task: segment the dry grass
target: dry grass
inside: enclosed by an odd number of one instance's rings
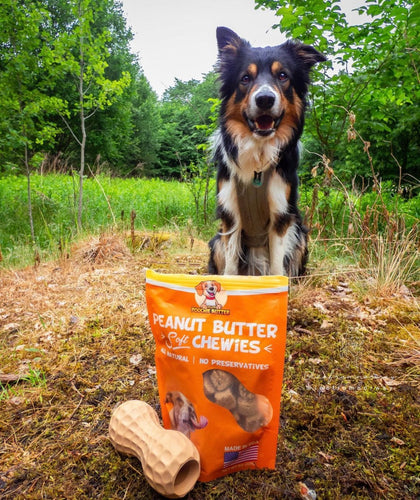
[[[364,260],[363,265],[371,271],[368,277],[370,281],[372,290],[375,294],[384,295],[397,293],[406,282],[415,280],[418,275],[419,255],[418,247],[419,243],[418,236],[418,228],[416,225],[411,231],[394,234],[392,238],[380,235],[372,237],[363,255]]]
[[[139,236],[138,241],[150,241],[129,252],[124,238],[111,235],[79,245],[68,259],[19,271],[2,271],[0,275],[0,370],[3,375],[16,375],[15,381],[3,384],[0,394],[0,497],[6,499],[115,499],[158,498],[142,477],[139,461],[116,454],[108,439],[107,432],[110,415],[116,403],[132,398],[143,399],[158,408],[158,396],[154,370],[154,343],[147,319],[144,292],[144,269],[149,267],[166,272],[204,273],[208,252],[205,244],[178,233],[163,241],[154,235]],[[263,499],[301,499],[300,486],[303,482],[316,491],[319,498],[344,499],[364,498],[415,499],[420,494],[419,434],[419,362],[420,308],[413,294],[395,291],[393,295],[360,294],[360,275],[357,270],[340,276],[336,268],[335,274],[321,273],[293,285],[289,308],[288,339],[276,470],[244,472],[208,483],[198,483],[189,495],[190,499],[248,498]]]

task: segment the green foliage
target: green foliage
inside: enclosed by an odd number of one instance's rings
[[[105,26],[98,26],[99,22],[94,23],[94,19],[102,10],[107,8],[107,1],[99,3],[95,0],[78,0],[73,3],[69,3],[69,10],[68,15],[70,19],[69,28],[55,39],[51,53],[55,71],[61,74],[63,78],[74,82],[77,89],[77,98],[67,102],[67,116],[78,115],[82,112],[92,116],[98,110],[102,110],[110,106],[116,98],[121,95],[124,89],[130,82],[130,73],[123,70],[120,75],[111,79],[107,77],[106,71],[109,66],[109,44],[111,37],[109,29]]]
[[[191,162],[188,166],[184,166],[181,172],[182,179],[187,182],[188,187],[193,195],[197,220],[201,220],[204,225],[207,225],[210,219],[209,208],[212,205],[210,197],[214,198],[215,184],[214,174],[215,172],[215,165],[209,153],[210,143],[210,138],[217,128],[219,112],[221,100],[212,98],[207,100],[211,106],[210,110],[209,123],[201,125],[196,125],[196,129],[204,132],[206,140],[205,142],[196,146],[198,151],[202,152],[201,158],[195,164]]]
[[[85,154],[88,135],[86,127],[87,121],[99,111],[109,107],[128,85],[130,81],[130,72],[123,71],[118,79],[110,79],[105,76],[109,56],[107,42],[111,39],[109,31],[103,28],[98,31],[93,29],[93,21],[95,0],[78,0],[73,4],[69,4],[71,23],[71,29],[58,37],[54,42],[51,63],[59,68],[59,72],[66,78],[73,81],[77,91],[75,100],[65,100],[65,109],[61,116],[80,148],[78,207],[77,226],[80,231],[82,224],[83,198],[83,180],[85,168]],[[66,119],[73,116],[78,118],[77,128],[71,126]],[[104,2],[99,7],[104,8]]]
[[[137,166],[155,163],[157,158],[159,119],[156,96],[153,92],[129,46],[132,34],[126,25],[121,4],[114,0],[40,0],[33,2],[18,2],[7,0],[0,5],[0,17],[3,29],[0,35],[0,110],[3,118],[0,127],[0,171],[5,171],[7,165],[21,171],[23,163],[23,148],[26,143],[32,154],[47,153],[52,169],[58,158],[62,158],[62,163],[79,169],[79,145],[62,118],[75,133],[79,128],[79,94],[80,46],[76,39],[84,43],[84,105],[86,116],[92,115],[87,122],[86,161],[92,165],[98,157],[113,171],[125,174],[136,171]],[[83,9],[83,22],[79,22],[79,9]],[[44,168],[49,168],[48,163],[44,163]],[[82,135],[76,134],[79,141]]]
[[[0,125],[0,172],[36,168],[39,156],[47,153],[49,160],[43,163],[43,170],[54,169],[60,157],[62,170],[79,169],[79,145],[68,129],[79,130],[80,46],[76,41],[83,41],[83,82],[85,89],[83,102],[86,118],[86,161],[92,167],[96,163],[115,175],[139,175],[179,178],[190,164],[198,165],[202,154],[196,148],[206,140],[204,130],[195,125],[210,125],[210,106],[208,99],[217,97],[217,77],[213,71],[200,80],[182,81],[177,78],[159,102],[129,46],[133,36],[126,25],[121,4],[116,0],[38,0],[31,2],[5,0],[0,7],[2,30],[0,34],[0,110],[2,118]],[[383,178],[408,182],[417,175],[419,150],[419,43],[420,17],[418,3],[404,0],[374,0],[354,2],[351,22],[347,5],[337,0],[256,0],[257,7],[271,8],[279,18],[278,27],[288,35],[314,45],[329,56],[329,62],[321,66],[315,74],[303,143],[308,152],[326,155],[335,171],[347,185],[356,177],[358,182],[373,175],[372,168],[359,145],[347,142],[348,116],[353,112],[360,135],[370,143],[370,150],[374,159],[373,170]],[[318,157],[306,152],[303,161],[303,175],[306,180]]]
[[[165,91],[160,107],[161,125],[159,134],[160,140],[160,151],[158,157],[158,166],[147,173],[164,177],[180,177],[182,172],[190,163],[197,164],[201,161],[201,154],[197,147],[208,139],[204,128],[200,128],[212,125],[212,104],[209,99],[217,97],[218,91],[216,74],[212,72],[205,76],[202,82],[195,80],[187,82],[176,80],[175,85]]]
[[[418,158],[420,150],[420,128],[419,41],[420,26],[418,4],[412,1],[400,0],[368,0],[364,2],[354,2],[351,10],[338,0],[293,0],[285,2],[274,0],[256,0],[257,6],[271,8],[279,18],[279,22],[276,26],[289,36],[315,46],[328,56],[329,62],[314,77],[316,85],[312,89],[310,110],[303,140],[308,150],[325,155],[330,159],[332,167],[344,182],[349,183],[354,176],[372,177],[372,172],[363,151],[347,141],[348,117],[351,112],[356,117],[358,130],[365,140],[370,142],[371,153],[375,160],[374,169],[386,178],[398,179],[401,175],[406,182],[418,172]],[[305,170],[310,171],[317,159],[308,155],[304,164]]]
[[[26,155],[31,157],[53,142],[60,129],[51,118],[53,114],[62,111],[64,104],[60,97],[49,95],[50,82],[47,70],[49,53],[43,41],[49,37],[44,28],[49,19],[49,13],[36,2],[22,4],[13,0],[6,0],[0,4],[0,18],[2,22],[2,29],[0,33],[0,114],[2,118],[0,125],[0,164],[12,161],[24,167]]]

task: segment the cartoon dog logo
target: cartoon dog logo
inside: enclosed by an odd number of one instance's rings
[[[203,308],[214,309],[221,309],[226,303],[227,299],[227,295],[225,291],[223,291],[220,283],[211,279],[206,281],[201,281],[195,288],[195,298],[198,305]]]

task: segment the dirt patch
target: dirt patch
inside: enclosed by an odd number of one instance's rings
[[[2,441],[0,453],[0,498],[24,499],[157,498],[144,479],[139,461],[115,453],[107,434],[110,415],[116,403],[130,399],[143,399],[159,410],[154,364],[154,344],[147,318],[144,293],[144,274],[147,267],[166,272],[205,273],[207,257],[206,243],[176,236],[161,238],[143,235],[139,246],[130,250],[125,236],[86,241],[68,259],[24,270],[0,272],[0,376],[15,376],[12,380],[3,379],[0,389],[0,430]],[[189,499],[234,498],[305,498],[305,488],[312,490],[321,498],[359,498],[414,499],[420,494],[419,371],[420,308],[416,299],[408,294],[391,298],[362,296],[356,273],[351,280],[344,276],[318,278],[315,285],[308,280],[293,286],[289,305],[288,336],[276,471],[243,472],[208,483],[198,483],[189,495]]]

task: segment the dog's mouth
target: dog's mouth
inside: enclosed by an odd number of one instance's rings
[[[192,429],[201,429],[207,426],[208,422],[207,418],[203,416],[201,416],[199,420],[197,418],[195,414],[193,416],[192,414],[188,420],[184,420],[184,424],[185,423],[189,424]]]
[[[275,132],[279,125],[283,117],[283,113],[277,118],[267,114],[263,114],[253,119],[246,115],[246,120],[251,131],[256,134],[262,136],[268,136]]]

